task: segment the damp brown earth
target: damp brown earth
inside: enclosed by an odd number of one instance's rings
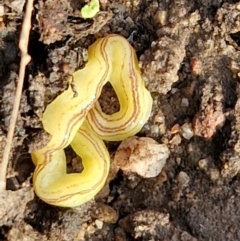
[[[8,166],[7,179],[7,191],[0,195],[0,240],[107,240],[127,241],[131,240],[182,241],[192,240],[207,241],[240,241],[240,111],[240,5],[239,1],[201,0],[196,1],[184,0],[131,0],[127,1],[105,0],[100,1],[100,11],[94,18],[86,20],[80,17],[80,9],[87,3],[83,1],[71,0],[35,1],[28,50],[32,60],[27,67],[19,112],[14,135],[12,151]],[[119,169],[114,163],[114,156],[121,142],[106,143],[112,159],[109,181],[95,199],[77,208],[59,208],[44,203],[34,194],[32,184],[32,175],[34,168],[29,152],[32,145],[43,141],[42,133],[41,117],[46,105],[67,88],[69,76],[76,70],[83,67],[87,61],[87,47],[97,39],[111,33],[118,34],[125,37],[135,49],[144,81],[153,98],[153,104],[151,116],[138,136],[151,138],[151,143],[163,144],[170,152],[161,172],[155,177],[144,177],[133,172]],[[18,44],[25,7],[25,0],[7,0],[0,4],[4,11],[0,18],[0,154],[2,157],[16,89],[20,59]],[[110,85],[106,85],[102,92],[100,103],[104,111],[109,114],[116,112],[119,108],[116,95]],[[71,150],[67,150],[69,169],[74,168]]]

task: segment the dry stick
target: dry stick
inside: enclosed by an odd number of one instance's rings
[[[27,52],[31,25],[31,18],[33,7],[33,0],[28,0],[27,2],[25,14],[24,19],[22,24],[22,28],[20,36],[19,44],[19,48],[21,53],[21,59],[20,64],[19,75],[16,92],[15,95],[15,100],[12,111],[11,116],[9,128],[4,151],[1,165],[0,166],[0,192],[4,192],[6,188],[6,177],[7,167],[11,149],[13,139],[14,131],[18,114],[19,107],[20,103],[22,90],[23,86],[26,65],[30,62],[31,58],[28,54]]]

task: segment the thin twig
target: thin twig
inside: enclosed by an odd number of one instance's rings
[[[22,28],[20,36],[19,44],[19,48],[21,53],[21,59],[20,64],[19,75],[13,108],[11,115],[10,123],[5,147],[3,155],[2,162],[0,166],[0,192],[3,192],[6,188],[6,177],[7,167],[11,150],[15,127],[19,109],[22,91],[25,73],[26,65],[30,62],[31,58],[28,54],[27,52],[31,25],[31,18],[33,7],[33,0],[28,0],[27,2],[25,14],[24,19],[22,24]]]

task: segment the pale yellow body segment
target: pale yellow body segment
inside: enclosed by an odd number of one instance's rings
[[[89,59],[84,69],[81,69],[75,72],[72,79],[77,95],[73,91],[70,86],[51,103],[47,106],[42,119],[44,129],[52,136],[50,142],[43,148],[32,153],[32,157],[36,167],[33,178],[34,189],[37,195],[44,201],[50,204],[58,206],[72,207],[77,206],[91,199],[98,193],[105,183],[109,171],[110,161],[109,154],[102,140],[122,140],[139,132],[142,127],[149,117],[152,105],[152,99],[150,94],[144,86],[144,83],[141,77],[137,59],[134,50],[125,38],[117,35],[109,35],[98,40],[88,49]],[[120,105],[120,111],[112,115],[107,115],[103,113],[100,106],[97,101],[104,85],[108,81],[111,83],[118,97]],[[84,168],[83,172],[68,174],[66,172],[66,163],[64,149],[69,144],[82,159]]]
[[[85,169],[80,173],[66,174],[66,160],[64,151],[62,150],[55,151],[50,154],[45,156],[47,162],[42,165],[37,165],[34,174],[34,186],[36,194],[44,201],[53,205],[72,207],[80,205],[93,197],[98,193],[105,183],[108,174],[110,162],[109,154],[103,141],[83,125],[82,125],[71,143],[72,148],[78,155],[82,157],[82,163]]]
[[[112,70],[108,78],[116,93],[120,104],[120,109],[118,112],[111,115],[107,115],[103,113],[98,102],[95,103],[95,107],[90,110],[87,116],[87,120],[94,132],[95,132],[103,139],[109,141],[118,141],[134,135],[141,130],[142,127],[146,122],[149,117],[151,111],[152,101],[151,94],[145,89],[138,65],[138,61],[135,52],[128,43],[128,42],[116,40],[111,41],[111,49],[110,49],[112,56],[117,56],[112,59]],[[125,46],[126,42],[128,46]]]

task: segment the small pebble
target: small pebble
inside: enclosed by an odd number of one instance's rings
[[[184,188],[188,186],[190,179],[190,178],[186,172],[181,171],[178,175],[177,178],[178,183],[180,187],[180,188]]]
[[[184,107],[188,107],[189,106],[189,102],[187,98],[182,98],[181,102],[181,106]]]
[[[180,135],[179,134],[175,134],[177,135],[174,135],[172,139],[171,139],[169,143],[175,146],[179,145],[181,143],[181,139],[182,140]]]
[[[181,126],[182,134],[183,137],[188,140],[192,138],[194,134],[192,128],[191,124],[187,123],[186,123]]]
[[[95,220],[95,223],[98,229],[102,229],[103,225],[103,222],[100,220]]]
[[[141,176],[147,178],[156,177],[162,170],[170,153],[166,145],[160,144],[154,140],[150,138],[146,137],[139,138],[134,136],[127,139],[122,142],[117,150],[115,155],[114,160],[117,164],[123,171],[136,173]]]

